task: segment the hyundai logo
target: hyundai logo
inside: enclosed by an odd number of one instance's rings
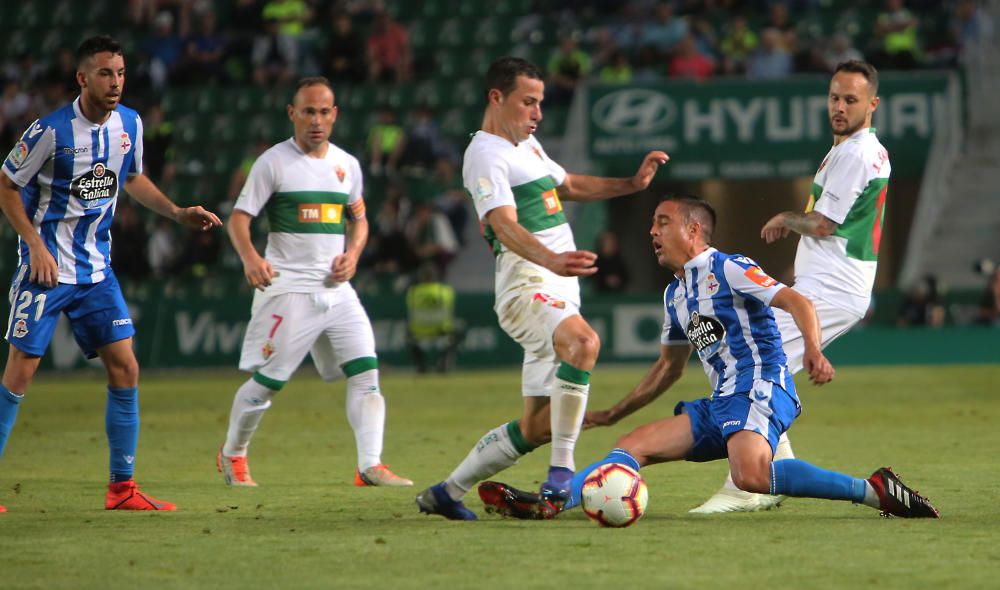
[[[677,109],[674,103],[665,95],[657,91],[645,89],[629,89],[613,92],[602,97],[593,106],[592,117],[597,126],[609,133],[652,133],[668,127],[676,120]]]

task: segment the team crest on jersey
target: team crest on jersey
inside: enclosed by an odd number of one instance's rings
[[[29,153],[29,149],[26,142],[22,140],[17,142],[11,151],[8,156],[8,160],[13,164],[15,168],[19,168],[23,163]]]
[[[120,137],[121,141],[120,145],[121,153],[126,154],[131,150],[132,144],[129,134],[123,131]]]
[[[721,347],[725,339],[725,328],[717,318],[692,312],[686,331],[687,338],[693,344],[701,358],[706,358],[715,354]]]
[[[274,354],[275,350],[274,344],[271,340],[267,340],[262,348],[262,356],[264,360],[267,360]]]
[[[706,290],[709,295],[715,295],[718,290],[720,285],[714,273],[710,272],[706,278]]]
[[[827,155],[822,161],[818,169],[817,170],[817,174],[824,169],[828,161],[829,157]]]
[[[346,171],[338,164],[335,168],[335,173],[339,181],[343,182],[346,176]]]
[[[538,158],[544,160],[543,156],[541,152],[538,147],[532,147],[533,151]]]
[[[558,309],[564,309],[566,305],[565,301],[557,299],[545,293],[537,292],[532,296],[532,304],[536,306],[540,304],[549,306]]]
[[[13,337],[18,338],[22,338],[28,334],[28,330],[26,322],[24,319],[18,319],[15,323],[13,327],[12,333]]]
[[[114,171],[107,168],[105,164],[99,162],[94,165],[93,169],[73,180],[70,187],[71,194],[85,202],[85,208],[98,207],[105,203],[107,199],[114,198],[118,191],[118,179]]]
[[[768,275],[758,266],[752,266],[745,271],[744,275],[753,282],[763,287],[770,287],[778,283],[777,281]]]

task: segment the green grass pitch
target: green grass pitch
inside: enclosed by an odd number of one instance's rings
[[[1000,500],[997,453],[1000,448],[1000,365],[984,366],[840,368],[836,381],[820,389],[799,382],[805,411],[790,432],[796,454],[821,466],[863,477],[887,464],[933,500],[942,512],[941,521],[882,520],[874,510],[841,502],[794,499],[768,513],[705,516],[686,513],[721,484],[725,463],[659,465],[643,470],[651,493],[648,513],[634,527],[618,530],[600,529],[576,510],[549,522],[520,522],[487,516],[473,491],[467,503],[482,516],[478,523],[458,523],[416,513],[414,493],[446,476],[486,430],[516,416],[520,411],[519,371],[469,372],[439,377],[386,372],[381,383],[389,404],[384,459],[394,470],[417,481],[413,489],[354,488],[354,440],[343,413],[343,382],[327,385],[305,371],[280,393],[252,444],[250,458],[258,489],[228,489],[215,469],[214,456],[223,439],[232,394],[243,378],[238,372],[143,376],[141,391],[142,425],[136,478],[148,493],[179,504],[177,513],[115,513],[102,510],[107,467],[103,382],[99,375],[62,379],[53,374],[41,374],[26,398],[0,467],[0,500],[10,511],[0,517],[0,588],[513,588],[908,588],[995,588],[1000,570]],[[644,422],[669,414],[676,400],[700,397],[707,390],[700,369],[692,365],[680,383],[649,407],[615,427],[584,432],[576,453],[580,465],[604,455],[619,435]],[[599,368],[594,375],[590,406],[599,409],[619,399],[641,376],[646,367]],[[532,489],[544,474],[549,452],[543,447],[497,478]]]

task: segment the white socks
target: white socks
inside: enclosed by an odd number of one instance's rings
[[[516,431],[514,435],[520,437],[520,432],[517,422],[497,426],[485,434],[465,458],[445,481],[445,487],[452,500],[460,500],[477,483],[513,465],[528,451],[520,452],[511,437],[511,427]]]
[[[574,453],[575,445],[580,433],[589,391],[589,385],[583,385],[556,378],[554,382],[550,398],[552,444],[550,466],[563,467],[575,472]]]
[[[381,463],[385,415],[385,400],[380,391],[378,380],[378,369],[372,369],[347,378],[346,411],[348,420],[354,432],[358,457],[358,468],[362,471]]]
[[[226,456],[246,456],[249,443],[261,420],[265,411],[271,406],[271,399],[277,392],[262,385],[251,378],[246,381],[236,392],[231,411],[226,441],[221,452]]]

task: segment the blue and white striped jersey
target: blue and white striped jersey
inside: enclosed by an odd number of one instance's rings
[[[794,393],[791,375],[787,368],[780,335],[770,308],[771,298],[785,286],[763,272],[755,262],[745,256],[724,254],[712,247],[685,264],[683,278],[675,278],[664,291],[665,318],[660,341],[666,345],[690,342],[696,349],[716,397],[751,391],[754,380],[766,380]]]
[[[58,264],[59,283],[92,284],[104,279],[110,266],[110,230],[118,193],[125,177],[142,173],[142,123],[136,111],[119,105],[102,126],[84,118],[78,100],[37,120],[27,129],[3,163],[3,172],[21,188],[21,197],[26,213]],[[27,243],[19,241],[19,265],[27,265],[29,261]]]

